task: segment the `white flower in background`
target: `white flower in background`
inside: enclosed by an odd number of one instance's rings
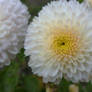
[[[70,2],[59,0],[61,1],[53,1],[43,8],[40,12],[38,16],[34,18],[28,29],[25,42],[25,52],[26,56],[30,56],[29,65],[32,69],[33,73],[43,77],[43,80],[45,83],[50,82],[55,82],[55,83],[59,82],[62,78],[63,77],[73,82],[80,82],[78,81],[84,82],[88,82],[89,80],[89,76],[91,75],[92,65],[92,11],[91,11],[86,7],[84,3],[80,4],[76,1],[74,0],[68,1]]]
[[[92,8],[92,0],[84,0],[87,5],[91,8]]]
[[[5,65],[9,65],[12,58],[13,59],[19,51],[21,47],[22,48],[23,46],[24,37],[28,24],[29,14],[27,10],[27,7],[18,0],[0,0],[0,67],[3,67]]]

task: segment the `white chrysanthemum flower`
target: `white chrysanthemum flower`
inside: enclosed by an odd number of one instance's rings
[[[73,82],[79,82],[79,81],[83,82],[87,82],[89,81],[89,77],[91,73],[92,67],[92,22],[92,11],[90,11],[84,3],[80,4],[76,1],[75,0],[71,0],[70,2],[59,0],[61,1],[54,1],[49,4],[42,9],[39,14],[37,18],[36,16],[33,21],[30,25],[27,32],[25,43],[25,52],[26,56],[30,56],[29,66],[32,68],[33,73],[43,77],[43,79],[45,83],[50,82],[59,82],[62,78],[63,77],[67,79],[67,80],[71,80]]]
[[[87,5],[92,8],[92,0],[84,0]]]
[[[15,56],[23,46],[23,42],[25,33],[28,25],[29,14],[27,10],[27,7],[18,0],[0,0],[0,67],[5,66],[3,65],[8,65],[10,64],[10,60],[14,58]]]

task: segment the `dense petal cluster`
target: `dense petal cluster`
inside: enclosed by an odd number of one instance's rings
[[[50,82],[55,82],[55,83],[59,82],[62,78],[63,77],[73,82],[80,82],[78,81],[84,82],[88,82],[90,79],[90,75],[92,74],[91,70],[92,72],[92,11],[86,7],[85,3],[79,4],[76,0],[72,0],[68,2],[65,0],[61,0],[59,1],[53,1],[47,5],[43,7],[43,9],[39,12],[38,17],[35,17],[29,27],[27,33],[25,43],[25,52],[26,56],[30,56],[29,65],[32,69],[33,73],[43,77],[43,80],[45,83]]]
[[[26,30],[28,25],[28,21],[29,17],[30,17],[26,6],[19,1],[21,0],[0,0],[0,67],[5,66],[3,65],[8,65],[10,64],[10,60],[14,58],[17,53],[19,52],[20,48],[24,47],[23,46],[23,43]]]

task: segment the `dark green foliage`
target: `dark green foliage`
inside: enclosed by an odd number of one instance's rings
[[[85,0],[76,0],[79,1],[81,3]]]
[[[24,84],[25,84],[24,88],[26,91],[27,92],[42,92],[42,90],[40,82],[37,77],[36,77],[32,75],[29,75],[25,77],[24,80]]]
[[[13,92],[14,91],[19,79],[19,65],[17,63],[13,63],[6,71],[3,78],[3,84],[4,92]]]
[[[2,92],[13,92],[14,91],[19,79],[19,64],[14,62],[14,60],[11,65],[8,67],[7,67],[0,71],[1,75],[0,76],[0,92],[1,92],[2,89]]]
[[[62,92],[60,91],[64,92],[68,92],[69,85],[71,84],[71,83],[63,79],[59,85],[58,88],[58,92]]]

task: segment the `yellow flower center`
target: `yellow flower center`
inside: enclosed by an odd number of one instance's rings
[[[58,55],[70,56],[74,56],[78,51],[80,47],[80,41],[79,34],[71,31],[67,31],[61,32],[63,31],[59,31],[52,33],[52,36],[50,37],[50,41],[51,45],[50,44],[50,49],[52,49],[52,51],[53,51]]]

